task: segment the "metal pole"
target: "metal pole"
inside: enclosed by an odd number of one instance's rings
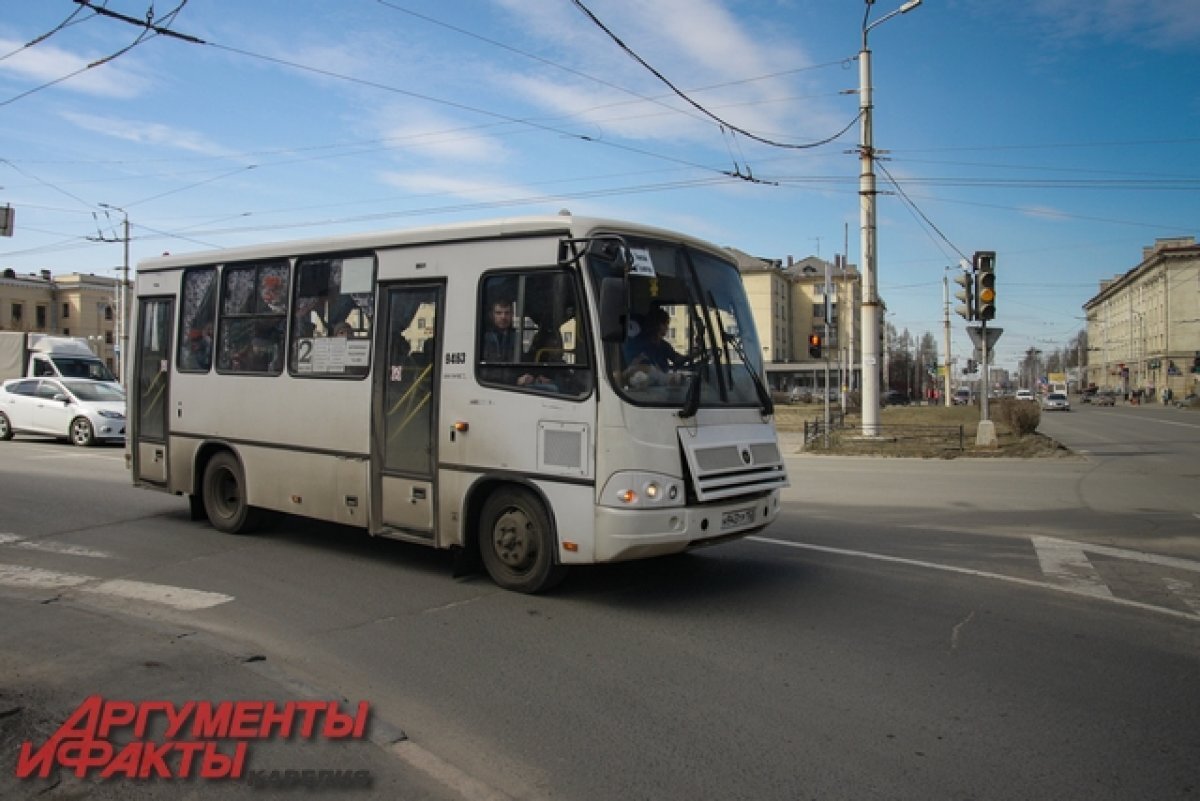
[[[129,298],[128,293],[129,269],[130,233],[128,214],[122,210],[124,215],[123,235],[124,249],[121,288],[120,287],[121,307],[120,334],[119,338],[120,346],[120,354],[117,361],[118,375],[121,385],[128,390],[125,367],[128,351]]]
[[[948,284],[948,277],[944,271],[943,280],[944,310],[944,347],[945,351],[943,383],[944,404],[947,408],[952,405],[951,394],[951,334],[950,311],[950,300]]]
[[[981,422],[990,420],[989,397],[989,360],[990,362],[987,334],[986,319],[981,324],[981,383],[980,387],[981,403]]]

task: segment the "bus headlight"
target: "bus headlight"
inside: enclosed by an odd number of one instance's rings
[[[612,476],[601,495],[601,505],[614,508],[661,508],[682,506],[684,502],[684,494],[681,479],[660,474],[640,472],[622,472]]]

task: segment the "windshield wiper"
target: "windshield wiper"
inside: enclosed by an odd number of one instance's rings
[[[732,344],[752,378],[764,415],[772,415],[774,411],[774,405],[770,393],[763,378],[755,369],[745,351],[739,336],[722,331],[723,337]]]

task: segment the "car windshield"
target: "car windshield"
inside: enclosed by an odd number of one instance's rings
[[[115,382],[116,378],[103,363],[94,359],[54,356],[52,360],[62,376],[74,378],[85,378],[93,380]]]
[[[62,384],[77,398],[82,401],[97,402],[125,402],[125,393],[119,386],[105,383],[85,381],[67,381]]]
[[[606,373],[619,393],[634,403],[682,408],[719,405],[768,406],[769,400],[762,382],[761,348],[738,270],[732,262],[693,248],[650,240],[626,238],[633,264],[628,268],[628,324],[624,341],[606,346]],[[589,274],[598,292],[605,278],[626,278],[625,265],[612,249],[597,248],[589,256]]]

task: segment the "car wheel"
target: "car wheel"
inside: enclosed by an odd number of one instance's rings
[[[248,532],[254,528],[258,519],[257,511],[248,504],[244,472],[239,460],[231,453],[226,451],[214,455],[209,461],[204,472],[202,489],[204,510],[213,527],[225,533],[238,534]]]
[[[487,500],[482,510],[479,536],[480,554],[486,569],[496,583],[503,588],[524,593],[537,593],[551,588],[565,577],[566,568],[556,562],[556,536],[544,505],[531,491],[519,488],[508,488],[496,492]]]
[[[0,441],[12,440],[14,433],[9,420],[5,414],[0,413]]]
[[[70,425],[69,434],[70,439],[75,446],[86,447],[93,445],[95,442],[94,430],[90,421],[83,417],[76,417]]]

